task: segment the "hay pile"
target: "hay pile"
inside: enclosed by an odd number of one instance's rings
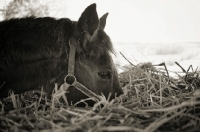
[[[53,102],[46,99],[44,94],[40,91],[28,92],[18,96],[11,94],[11,98],[5,99],[0,102],[0,131],[35,131],[50,132],[48,131],[60,132],[64,131],[71,132],[79,131],[84,132],[119,131],[144,132],[167,132],[171,131],[182,132],[196,132],[200,131],[200,72],[196,70],[191,72],[185,71],[183,68],[183,75],[177,74],[177,77],[170,77],[165,66],[164,70],[159,69],[150,63],[144,63],[136,66],[132,65],[125,67],[124,72],[120,74],[120,81],[125,94],[113,101],[109,102],[104,98],[93,107],[81,108],[71,106],[67,106],[64,102],[58,105]]]

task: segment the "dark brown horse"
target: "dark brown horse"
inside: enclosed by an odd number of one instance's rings
[[[69,39],[74,38],[79,43],[76,45],[75,66],[75,76],[78,81],[95,93],[101,95],[102,92],[107,97],[111,93],[113,98],[123,93],[118,80],[118,74],[110,54],[114,52],[109,36],[103,31],[106,24],[106,20],[108,13],[103,16],[99,19],[96,10],[96,4],[92,4],[86,8],[77,22],[64,18],[58,20],[49,17],[41,18],[33,18],[35,17],[8,20],[0,22],[0,85],[2,85],[0,89],[0,98],[8,96],[8,92],[11,88],[16,93],[21,93],[30,90],[44,88],[48,95],[51,95],[55,83],[62,84],[64,79],[68,72],[69,46]],[[73,103],[88,97],[76,89],[69,87],[67,97],[68,101]]]

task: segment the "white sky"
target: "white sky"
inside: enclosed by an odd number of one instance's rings
[[[96,0],[97,5],[97,9],[100,16],[109,11],[108,23],[107,24],[106,30],[111,37],[113,41],[120,42],[118,41],[125,42],[175,42],[196,41],[200,41],[200,0],[111,0],[107,1],[103,0]],[[73,4],[81,1],[79,0],[75,0],[68,5],[76,5],[76,6],[70,6],[69,11],[68,9],[69,16],[74,12],[78,13],[74,17],[75,20],[77,20],[80,14],[79,13],[89,4],[94,2],[94,0],[89,0],[80,3],[78,8],[81,11],[77,11],[76,4]]]
[[[73,20],[77,20],[85,8],[92,3],[97,3],[97,10],[100,18],[104,13],[109,12],[109,15],[107,21],[106,32],[111,38],[113,42],[143,42],[147,43],[170,42],[200,42],[200,0],[55,0],[50,0],[53,16],[58,17],[67,17]],[[0,0],[0,9],[5,4],[5,0]]]

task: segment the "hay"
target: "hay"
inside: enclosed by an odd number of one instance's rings
[[[167,132],[171,131],[182,132],[196,132],[200,131],[200,72],[197,70],[193,70],[191,65],[190,70],[185,70],[176,62],[183,70],[182,75],[176,73],[178,77],[171,77],[164,63],[157,65],[153,65],[150,63],[144,63],[136,65],[130,64],[130,66],[124,67],[124,72],[119,75],[121,84],[125,94],[110,102],[104,97],[92,107],[81,108],[73,106],[68,106],[65,101],[57,103],[51,100],[47,100],[45,94],[41,91],[32,91],[19,95],[15,95],[11,93],[9,98],[5,99],[0,102],[0,131],[38,131],[47,132],[51,131],[58,132],[66,131],[71,132],[79,131],[86,132],[118,131],[137,132]],[[163,66],[163,70],[159,68]]]

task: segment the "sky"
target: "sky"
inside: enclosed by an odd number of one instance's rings
[[[106,31],[114,42],[131,42],[154,43],[161,43],[184,42],[200,42],[200,0],[57,0],[55,3],[55,0],[49,0],[51,11],[51,15],[55,17],[67,17],[73,20],[78,20],[78,19],[85,8],[89,5],[93,3],[97,3],[97,11],[100,17],[105,13],[109,12],[109,15],[107,21]],[[10,1],[8,0],[0,0],[0,9],[4,5]]]
[[[101,15],[106,12],[109,12],[108,20],[106,30],[110,36],[111,35],[113,40],[119,42],[146,42],[150,43],[165,42],[181,42],[200,41],[200,0],[108,0],[104,1],[100,0],[96,1],[98,13]],[[94,0],[88,0],[88,3],[80,3],[80,10],[82,10],[89,4],[94,2]],[[69,17],[74,11],[78,13],[82,11],[75,11],[78,9],[71,6],[69,10]],[[77,20],[80,14],[78,14],[73,17]],[[79,3],[76,0],[71,3]]]

